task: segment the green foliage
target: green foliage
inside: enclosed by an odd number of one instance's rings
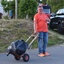
[[[5,0],[2,0],[1,3],[5,11],[5,12],[9,12],[9,10],[12,10],[14,16],[15,8],[15,0],[7,2],[9,1]]]
[[[35,0],[20,0],[19,7],[19,17],[21,18],[25,18],[28,13],[28,15],[31,19],[36,12],[37,6],[37,1]]]
[[[64,0],[47,0],[47,3],[51,6],[52,12],[55,12],[59,9],[64,8]]]
[[[4,0],[2,0],[1,3],[6,13],[8,9],[9,11],[8,6],[9,5],[5,5],[9,3],[8,2]]]
[[[33,16],[36,12],[37,8],[37,4],[38,2],[41,3],[40,0],[17,0],[18,2],[18,17],[21,18],[25,18],[28,13],[29,17],[29,18],[33,18]],[[58,9],[63,8],[64,8],[64,0],[42,0],[42,3],[45,4],[49,4],[51,6],[52,12],[56,12]],[[2,0],[1,4],[2,4],[5,11],[8,12],[10,11],[8,10],[12,10],[14,16],[15,14],[15,0],[7,2],[7,0]]]

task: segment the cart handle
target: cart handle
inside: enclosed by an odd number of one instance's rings
[[[28,42],[30,38],[34,37],[30,43],[29,44],[27,48],[28,49],[30,49],[30,47],[34,41],[38,36],[39,34],[34,35],[33,33],[30,37],[29,35],[29,38],[25,41]]]
[[[24,42],[28,42],[33,36],[34,38],[38,36],[38,33],[35,37],[34,34],[32,34],[32,35],[28,37],[28,39]]]

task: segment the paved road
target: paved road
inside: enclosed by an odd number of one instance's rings
[[[0,64],[64,64],[64,45],[62,45],[58,46],[48,47],[47,49],[50,54],[50,56],[44,57],[39,57],[38,54],[38,49],[35,49],[27,51],[27,52],[30,56],[30,60],[28,62],[24,62],[21,58],[19,61],[16,61],[12,55],[10,55],[7,57],[5,53],[1,53],[0,56]]]

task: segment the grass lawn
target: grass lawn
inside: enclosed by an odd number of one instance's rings
[[[19,20],[0,20],[0,52],[5,52],[7,48],[10,44],[11,42],[19,39],[22,39],[26,41],[26,40],[33,32],[33,21],[29,20],[21,19],[17,19]],[[51,30],[49,30],[49,39],[48,46],[57,45],[55,44],[60,44],[64,43],[64,35],[58,34],[58,33]],[[36,39],[32,45],[32,48],[37,48],[38,44],[37,46],[37,41]],[[29,44],[29,43],[31,40],[27,43]]]

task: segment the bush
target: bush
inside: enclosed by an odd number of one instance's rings
[[[33,18],[33,16],[36,12],[37,6],[37,1],[35,0],[20,0],[19,7],[19,11],[18,11],[20,19],[21,18],[26,18],[26,16],[27,14],[29,18]]]

